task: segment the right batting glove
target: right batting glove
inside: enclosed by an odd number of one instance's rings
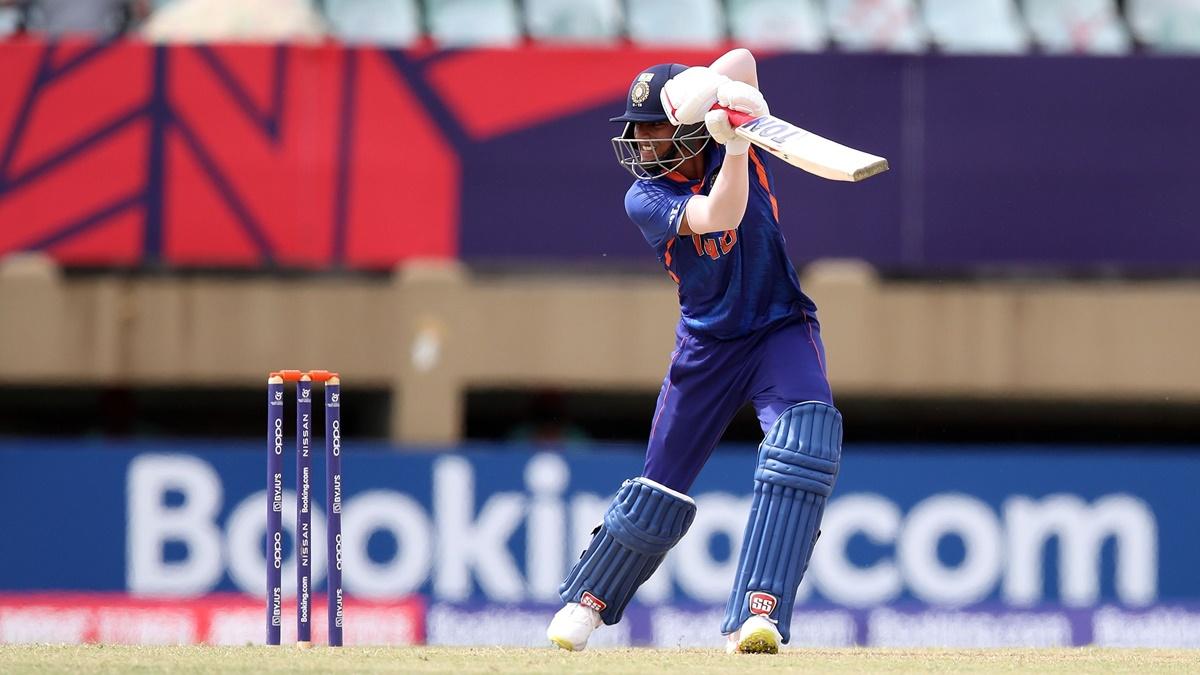
[[[725,146],[727,155],[742,155],[748,152],[750,141],[737,136],[729,121],[727,111],[723,109],[710,110],[705,116],[704,119],[708,132],[716,142]]]

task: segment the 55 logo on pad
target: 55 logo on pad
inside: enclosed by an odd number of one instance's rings
[[[777,605],[777,598],[769,593],[761,592],[753,592],[749,595],[748,604],[749,612],[753,615],[759,615],[768,616],[773,613]]]
[[[601,612],[606,608],[607,604],[589,592],[585,591],[582,595],[580,602],[582,606],[590,608],[598,612]]]

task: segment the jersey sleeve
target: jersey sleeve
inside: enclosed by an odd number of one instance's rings
[[[656,250],[661,250],[667,240],[675,234],[683,217],[686,204],[692,195],[688,194],[682,195],[673,193],[667,189],[650,181],[638,181],[627,191],[625,199],[625,209],[630,219],[638,226],[647,242]]]

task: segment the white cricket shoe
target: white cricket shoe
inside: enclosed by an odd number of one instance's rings
[[[556,613],[547,630],[547,636],[550,642],[567,651],[581,651],[585,649],[589,638],[593,631],[603,623],[599,613],[595,610],[577,603],[569,603]]]
[[[726,648],[727,653],[752,653],[773,654],[778,653],[782,640],[781,634],[775,625],[768,619],[760,615],[753,615],[736,631],[728,636]]]

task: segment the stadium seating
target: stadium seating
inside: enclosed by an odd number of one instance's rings
[[[737,43],[750,47],[760,47],[777,48],[798,51],[819,51],[828,44],[828,33],[821,13],[812,0],[728,0],[728,17],[731,36]]]
[[[344,42],[400,46],[411,44],[422,36],[419,11],[415,0],[325,0],[325,11],[334,34]]]
[[[0,8],[0,37],[6,36],[16,31],[19,24],[19,12],[14,8]]]
[[[924,51],[928,42],[927,33],[919,18],[915,0],[824,0],[832,37],[841,47],[849,51],[883,51],[913,53]]]
[[[1050,53],[1066,53],[1121,54],[1129,52],[1132,46],[1129,34],[1121,20],[1115,0],[1023,0],[1024,11],[1034,38],[1041,48]]]
[[[438,45],[450,47],[477,46],[501,46],[517,44],[522,38],[521,21],[517,6],[512,0],[426,0],[427,21],[432,38]]]
[[[227,5],[227,0],[148,0],[153,12],[141,29],[147,38],[163,41],[320,41],[328,31],[346,43],[409,47],[427,36],[440,47],[512,46],[527,38],[551,43],[610,44],[625,41],[647,46],[711,48],[727,43],[774,50],[816,52],[830,48],[853,52],[920,53],[931,49],[950,54],[1021,54],[1036,50],[1051,54],[1121,55],[1142,47],[1157,52],[1200,53],[1200,0],[246,0]],[[23,23],[31,33],[55,32],[36,21],[35,11],[23,22],[21,9],[0,6],[0,38],[15,32]]]
[[[941,51],[948,53],[1023,53],[1029,48],[1030,40],[1013,0],[923,0],[923,16],[934,43]]]
[[[1138,40],[1157,51],[1172,52],[1200,52],[1200,0],[1127,0],[1126,11],[1130,27]]]
[[[628,4],[628,33],[633,42],[645,45],[680,45],[713,46],[725,38],[725,24],[721,3],[717,0],[659,0],[655,2],[632,2]],[[686,22],[679,19],[683,16],[690,17]]]
[[[622,12],[619,0],[525,0],[524,5],[527,26],[530,37],[540,40],[585,43],[610,41],[619,37],[623,29]]]
[[[142,36],[150,40],[164,42],[240,41],[255,42],[294,41],[319,41],[326,36],[326,25],[315,6],[302,0],[240,0],[236,3],[228,3],[223,0],[174,0],[158,8],[142,26]]]
[[[29,30],[51,35],[64,36],[87,34],[110,35],[120,32],[124,19],[125,9],[121,0],[91,0],[84,2],[69,0],[41,0],[37,2],[16,3],[27,7],[26,24]]]

